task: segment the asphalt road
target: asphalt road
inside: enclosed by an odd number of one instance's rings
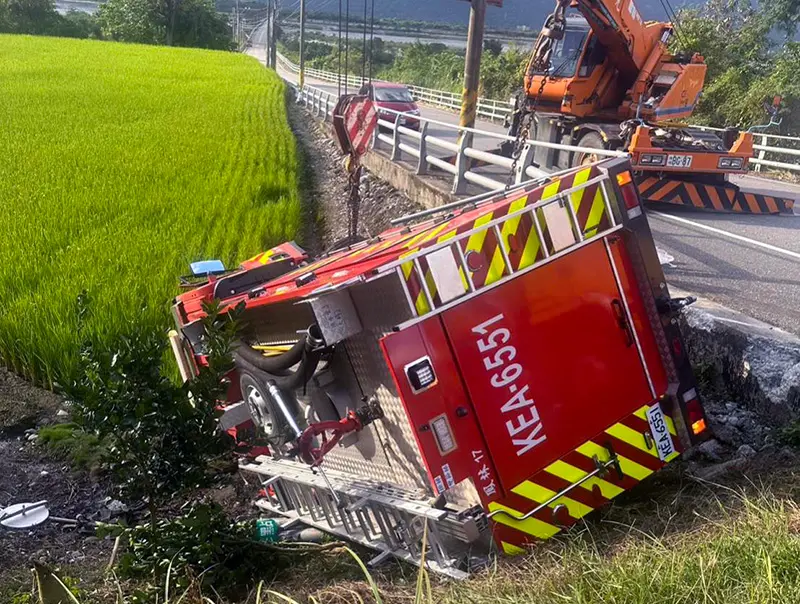
[[[767,216],[721,215],[667,208],[648,214],[656,245],[675,259],[665,270],[669,284],[724,305],[786,330],[800,335],[800,259],[789,255],[703,229],[695,225],[707,226],[800,254],[800,216]],[[748,175],[732,179],[746,191],[784,196],[795,199],[800,213],[800,186]],[[451,124],[458,123],[456,113],[427,106],[421,106],[422,115],[427,118]],[[451,130],[431,124],[428,133],[455,142],[456,136]],[[505,133],[502,125],[480,120],[475,127],[492,132]],[[310,79],[309,84],[336,93],[337,85]],[[497,139],[487,138],[476,146],[490,148],[497,145]],[[658,213],[677,216],[695,224],[672,221]],[[264,52],[256,47],[250,52],[263,60]],[[293,74],[280,73],[286,78]]]

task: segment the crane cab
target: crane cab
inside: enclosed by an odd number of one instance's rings
[[[550,40],[551,44],[549,66],[546,74],[542,69],[537,69],[534,51],[526,69],[525,80],[526,95],[530,105],[538,97],[536,104],[538,110],[562,113],[583,117],[595,114],[614,99],[606,99],[599,89],[600,84],[607,90],[610,79],[609,66],[605,65],[607,54],[606,50],[592,31],[586,19],[579,15],[567,16],[565,29],[561,38]],[[544,41],[541,33],[534,48],[538,48]],[[539,90],[546,76],[547,80],[539,96]]]

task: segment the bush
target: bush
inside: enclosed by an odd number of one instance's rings
[[[151,520],[154,524],[158,504],[183,489],[202,485],[208,480],[207,463],[212,457],[226,451],[223,437],[217,430],[217,406],[227,387],[224,376],[233,368],[232,348],[242,307],[223,313],[219,301],[204,306],[207,315],[203,320],[208,364],[199,368],[199,375],[185,384],[177,385],[164,365],[168,344],[162,333],[142,329],[131,321],[129,335],[121,338],[113,348],[104,348],[91,343],[85,344],[81,354],[78,378],[65,389],[74,404],[75,420],[86,430],[96,435],[108,445],[106,461],[123,498],[145,498],[150,506]],[[86,319],[89,305],[84,296],[79,302],[79,325]]]

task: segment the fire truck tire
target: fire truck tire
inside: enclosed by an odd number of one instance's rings
[[[603,149],[605,146],[602,137],[597,132],[588,132],[582,136],[578,143],[578,146],[599,149]],[[590,164],[600,160],[602,157],[594,153],[588,152],[577,152],[573,157],[573,167],[578,167]]]
[[[271,442],[280,439],[285,434],[286,423],[279,410],[273,402],[271,397],[268,393],[265,382],[255,372],[247,371],[240,371],[240,387],[243,400],[248,407],[253,421],[256,426],[266,437]]]

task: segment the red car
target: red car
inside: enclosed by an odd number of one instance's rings
[[[378,111],[379,119],[395,122],[396,114],[386,109],[409,114],[401,117],[401,125],[414,129],[419,129],[420,121],[416,116],[420,116],[420,110],[411,93],[405,85],[385,82],[375,82],[365,85],[359,90],[359,94],[365,95],[375,102]]]

